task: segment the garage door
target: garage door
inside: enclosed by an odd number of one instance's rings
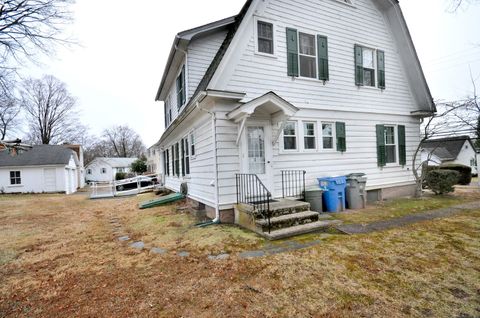
[[[48,192],[55,192],[57,191],[56,182],[56,169],[44,169],[44,179],[45,191]]]

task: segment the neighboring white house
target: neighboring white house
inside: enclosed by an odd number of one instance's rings
[[[255,174],[276,199],[282,196],[282,170],[306,171],[306,186],[316,184],[318,177],[343,175],[353,172],[364,172],[368,178],[367,187],[370,197],[384,198],[413,194],[416,185],[410,167],[414,152],[420,141],[420,119],[431,115],[435,107],[398,2],[389,0],[332,0],[312,1],[248,0],[239,15],[179,33],[175,38],[156,98],[165,104],[165,131],[156,145],[161,151],[166,187],[178,192],[182,183],[188,184],[188,197],[212,208],[216,218],[231,221],[234,207],[239,193],[237,174]]]
[[[86,182],[107,182],[115,180],[116,173],[118,172],[127,173],[131,172],[131,164],[138,159],[136,158],[106,158],[98,157],[92,161],[85,167],[86,173]]]
[[[67,194],[75,193],[80,184],[78,176],[78,171],[80,164],[76,153],[72,150],[60,145],[38,145],[27,151],[21,151],[13,156],[7,151],[0,151],[0,193],[50,193],[63,192]]]
[[[442,164],[460,164],[472,167],[472,174],[477,174],[477,154],[474,146],[469,136],[457,136],[455,137],[450,137],[434,139],[423,142],[422,145],[421,157],[423,162],[430,158],[429,165],[436,166]]]
[[[158,175],[163,173],[163,171],[161,162],[161,152],[157,146],[153,144],[153,146],[147,149],[146,155],[147,161],[146,160],[147,168],[147,173],[157,174]]]

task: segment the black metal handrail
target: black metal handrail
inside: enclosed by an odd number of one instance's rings
[[[270,206],[271,198],[272,198],[271,194],[256,174],[236,174],[236,182],[237,204],[242,203],[252,205],[256,211],[262,217],[267,221],[268,225],[268,230],[270,234],[271,225],[270,220],[271,215]]]
[[[289,197],[296,198],[305,201],[305,177],[306,171],[302,170],[282,170],[282,194],[283,198]]]

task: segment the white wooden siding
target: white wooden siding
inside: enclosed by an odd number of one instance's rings
[[[250,25],[244,35],[245,39],[235,49],[239,51],[238,60],[232,61],[224,72],[224,77],[219,80],[216,88],[247,93],[245,102],[272,90],[299,108],[332,109],[348,111],[362,111],[366,109],[370,112],[408,114],[418,108],[414,103],[396,46],[382,15],[369,0],[360,0],[355,2],[355,8],[331,0],[317,1],[301,0],[297,1],[279,0],[269,0],[264,11],[257,13],[260,21],[262,16],[276,22],[276,35],[277,50],[276,59],[255,54],[254,19],[247,19]],[[321,80],[287,77],[286,27],[296,28],[300,31],[328,36],[330,80],[324,85]],[[385,51],[386,83],[386,90],[369,87],[356,87],[354,77],[354,44],[359,44]]]
[[[182,62],[181,65],[176,74],[178,74],[183,66],[186,65],[186,84],[187,88],[186,105],[192,97],[205,73],[213,60],[225,38],[228,31],[219,31],[212,34],[192,41],[188,48],[187,55],[187,59]],[[170,96],[170,100],[172,113],[172,122],[178,117],[179,111],[177,106],[176,79],[172,84],[168,91],[168,96]],[[180,112],[185,108],[181,107]]]
[[[192,97],[206,71],[210,65],[218,51],[226,36],[227,31],[219,31],[211,35],[194,40],[190,44],[188,50],[188,100]]]
[[[174,191],[179,191],[181,183],[187,182],[189,196],[199,201],[211,206],[215,205],[214,169],[212,128],[212,124],[210,116],[204,113],[196,114],[193,116],[195,120],[194,124],[187,121],[182,122],[181,127],[178,127],[175,132],[171,134],[164,144],[164,149],[169,149],[169,154],[170,158],[169,163],[170,175],[165,177],[165,183],[166,187]],[[174,176],[173,161],[171,146],[186,136],[192,131],[194,132],[195,142],[195,156],[190,159],[190,176],[181,177]]]
[[[420,140],[419,121],[409,116],[370,114],[361,114],[307,109],[301,111],[292,119],[299,122],[306,121],[323,122],[346,122],[346,138],[347,152],[341,153],[336,151],[336,141],[334,146],[335,150],[298,151],[285,153],[281,151],[280,143],[284,141],[281,135],[273,147],[274,188],[272,193],[276,197],[281,196],[281,170],[307,170],[306,181],[307,186],[317,184],[317,177],[344,175],[354,172],[366,173],[368,178],[367,187],[371,189],[414,183],[414,179],[411,169],[411,164],[416,147]],[[238,147],[234,147],[238,126],[229,121],[218,120],[218,127],[217,136],[223,136],[222,141],[224,145],[231,145],[223,150],[218,146],[220,186],[220,204],[225,206],[236,202],[235,173],[239,173],[239,165],[240,159]],[[377,166],[376,124],[406,125],[406,139],[407,165],[403,167],[397,164],[381,168]],[[298,129],[297,139],[299,144],[303,142],[303,129]],[[322,138],[317,129],[316,139]],[[274,136],[276,128],[272,129]],[[222,116],[217,113],[218,118]]]

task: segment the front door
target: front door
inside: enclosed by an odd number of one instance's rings
[[[273,194],[273,184],[272,159],[271,128],[270,124],[259,122],[254,122],[247,124],[245,128],[243,141],[242,162],[243,173],[256,174],[271,193]]]

